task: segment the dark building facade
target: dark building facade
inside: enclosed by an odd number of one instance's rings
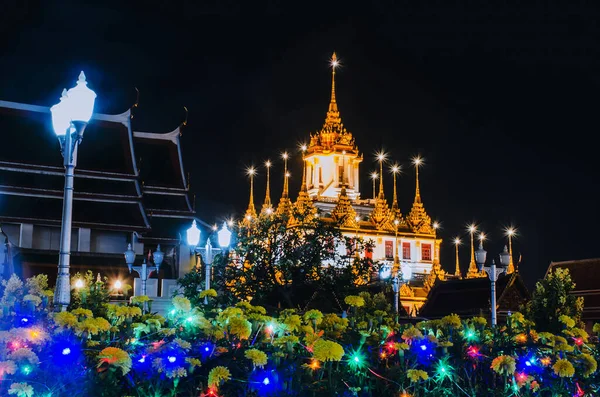
[[[160,245],[165,257],[159,277],[174,280],[187,272],[192,262],[189,248],[185,243],[185,231],[195,218],[200,227],[209,228],[207,224],[196,218],[184,168],[181,147],[181,126],[168,133],[139,132],[134,130],[130,109],[119,115],[93,114],[79,149],[74,186],[71,274],[90,270],[112,277],[129,277],[123,255],[129,242],[138,256],[138,264]],[[52,130],[50,108],[4,101],[0,101],[0,132],[4,140],[0,148],[0,225],[10,248],[3,251],[0,263],[5,263],[5,275],[12,270],[23,277],[46,272],[52,281],[56,278],[63,199],[64,171],[58,142]]]

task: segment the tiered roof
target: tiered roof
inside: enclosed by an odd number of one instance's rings
[[[189,196],[189,188],[183,165],[180,140],[181,127],[164,134],[132,131],[131,110],[115,115],[94,113],[87,127],[77,160],[73,209],[73,226],[109,230],[135,231],[144,239],[156,239],[179,240],[181,230],[195,215]],[[0,153],[0,222],[29,223],[40,225],[57,226],[61,225],[64,178],[63,162],[56,137],[52,131],[50,109],[46,107],[5,101],[0,101],[0,130],[5,138]]]

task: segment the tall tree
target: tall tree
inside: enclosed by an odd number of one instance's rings
[[[320,291],[330,291],[340,296],[357,291],[359,285],[367,283],[373,268],[372,259],[361,257],[361,253],[372,248],[372,243],[342,235],[337,225],[320,217],[306,216],[293,210],[291,217],[285,214],[262,215],[250,221],[240,223],[237,233],[237,243],[228,257],[223,257],[216,266],[218,274],[222,275],[223,287],[239,299],[251,299],[267,306],[280,305],[291,308],[305,305],[314,293]]]
[[[570,292],[574,290],[575,284],[572,280],[568,269],[556,268],[543,279],[536,283],[536,287],[531,299],[526,306],[527,317],[535,322],[536,330],[557,333],[564,328],[562,324],[559,320],[560,316],[565,315],[571,317],[576,323],[580,323],[583,310],[583,298],[574,296]]]

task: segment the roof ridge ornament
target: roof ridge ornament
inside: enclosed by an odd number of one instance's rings
[[[135,109],[139,107],[140,92],[138,88],[136,87],[134,87],[134,88],[136,92],[136,99],[134,104],[132,105],[130,109]],[[133,111],[131,111],[130,118],[133,119],[134,117]]]

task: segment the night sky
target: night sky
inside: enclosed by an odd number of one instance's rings
[[[442,263],[447,270],[454,270],[452,238],[460,234],[467,243],[466,225],[474,220],[491,238],[486,247],[493,254],[502,248],[502,227],[512,224],[520,231],[513,248],[524,256],[520,270],[529,286],[542,276],[550,261],[598,257],[598,145],[600,97],[600,12],[591,5],[562,7],[511,5],[496,9],[470,1],[471,6],[402,8],[389,1],[310,8],[285,6],[283,2],[258,7],[257,3],[156,1],[107,3],[5,0],[0,3],[0,99],[49,106],[57,102],[63,87],[72,87],[80,70],[85,70],[91,88],[98,93],[96,112],[120,114],[135,103],[137,86],[141,98],[133,120],[136,131],[170,132],[185,119],[184,105],[189,109],[188,125],[183,129],[184,159],[191,178],[199,215],[209,222],[242,212],[247,205],[248,185],[243,168],[294,149],[322,126],[330,94],[329,58],[335,49],[343,65],[337,75],[337,96],[343,122],[354,135],[365,160],[361,168],[363,198],[372,196],[368,174],[377,167],[373,153],[383,147],[406,171],[398,182],[402,213],[408,213],[414,196],[414,172],[408,160],[420,153],[427,163],[420,172],[422,196],[427,212],[442,224]],[[296,194],[301,180],[301,158],[293,157],[291,186]],[[281,162],[277,163],[272,189],[281,192]],[[256,183],[259,207],[264,194],[264,169]],[[468,266],[468,246],[464,244],[461,253],[463,270]],[[387,194],[391,198],[392,177],[385,179]],[[48,150],[32,143],[32,150]],[[85,156],[85,139],[79,155]]]

